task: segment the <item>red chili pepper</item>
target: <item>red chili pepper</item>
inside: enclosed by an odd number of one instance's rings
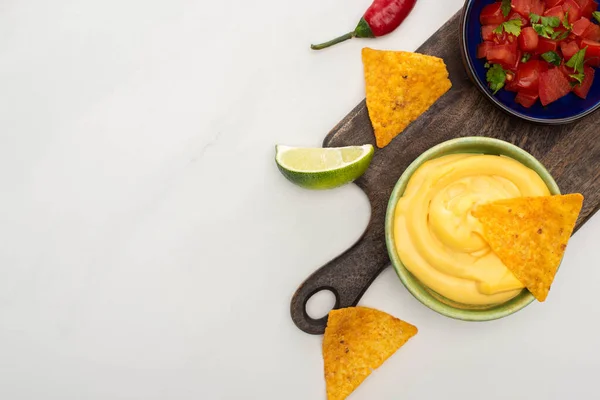
[[[396,29],[408,15],[414,7],[416,0],[375,0],[367,10],[359,22],[355,30],[349,33],[327,42],[316,45],[310,45],[313,50],[319,50],[355,37],[364,38],[371,38],[385,35]]]

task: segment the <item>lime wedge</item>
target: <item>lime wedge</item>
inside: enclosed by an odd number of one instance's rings
[[[310,189],[331,189],[352,182],[363,174],[370,164],[375,150],[372,145],[342,147],[338,148],[299,148],[276,145],[276,162],[281,173],[294,184]]]

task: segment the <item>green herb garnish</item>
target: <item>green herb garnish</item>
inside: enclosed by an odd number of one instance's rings
[[[494,33],[501,34],[503,30],[512,35],[519,36],[521,33],[521,25],[523,25],[523,21],[519,19],[510,19],[512,20],[501,23],[495,30],[494,28]]]
[[[526,63],[531,58],[531,54],[529,53],[525,53],[522,58],[521,61],[522,63]]]
[[[537,14],[531,12],[529,16],[532,23],[539,23],[541,18],[541,16]]]
[[[555,33],[554,28],[558,27],[562,23],[558,17],[547,17],[541,16],[537,14],[531,13],[530,17],[532,24],[533,29],[541,36],[550,39]]]
[[[555,31],[551,36],[552,39],[555,40],[560,40],[564,39],[568,36],[569,32],[567,31]]]
[[[599,22],[600,22],[600,11],[594,11],[592,14],[595,19]]]
[[[541,16],[537,14],[531,12],[530,17],[530,18],[533,23],[540,23],[543,25],[548,26],[554,28],[558,27],[561,23],[559,18],[554,16],[549,17]]]
[[[561,58],[559,54],[554,51],[549,51],[547,52],[542,54],[541,57],[546,61],[551,64],[558,66],[560,66],[561,62]]]
[[[568,30],[571,30],[572,28],[572,24],[570,24],[568,20],[569,13],[568,10],[565,14],[564,18],[562,22],[563,27]]]
[[[552,39],[557,40],[562,40],[567,38],[570,32],[569,31],[565,31],[561,32],[559,31],[557,31],[552,34]]]
[[[488,70],[486,75],[487,81],[494,95],[501,89],[504,87],[506,80],[506,71],[498,64],[493,64],[489,70]]]
[[[508,16],[511,10],[511,0],[502,0],[501,8],[503,16],[506,17]]]
[[[554,33],[553,29],[552,28],[544,27],[543,25],[539,24],[532,24],[533,29],[535,30],[537,34],[545,38],[550,38],[550,35]]]
[[[504,17],[507,17],[509,14],[511,10],[511,0],[502,0],[501,9]]]
[[[574,69],[578,73],[574,74],[571,74],[570,77],[576,80],[581,84],[585,77],[584,71],[584,67],[585,55],[587,47],[583,48],[576,53],[566,62],[566,66]]]
[[[501,34],[503,30],[507,32],[508,34],[512,34],[515,36],[519,36],[521,32],[522,21],[519,19],[514,19],[501,23],[494,31],[494,33],[499,34]]]

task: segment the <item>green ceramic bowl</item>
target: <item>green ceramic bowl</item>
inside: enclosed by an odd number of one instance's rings
[[[551,194],[560,194],[559,188],[553,178],[541,163],[528,153],[516,146],[500,140],[483,137],[466,137],[446,141],[430,149],[417,158],[404,172],[395,186],[388,203],[385,226],[387,248],[392,264],[404,286],[422,303],[431,309],[443,315],[453,318],[469,321],[486,321],[501,318],[514,313],[522,309],[534,300],[533,295],[525,289],[518,295],[505,303],[477,307],[456,303],[442,296],[425,286],[406,269],[396,250],[393,226],[395,209],[398,201],[403,195],[407,184],[415,170],[427,161],[447,155],[459,153],[477,153],[508,156],[520,162],[538,173],[548,187]]]

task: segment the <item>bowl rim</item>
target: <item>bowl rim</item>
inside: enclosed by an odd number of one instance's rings
[[[561,194],[558,186],[551,175],[540,161],[524,150],[515,145],[502,140],[486,137],[463,137],[449,140],[432,147],[423,153],[412,162],[401,175],[394,187],[388,202],[385,220],[385,233],[386,245],[391,263],[399,278],[408,291],[419,301],[427,307],[438,313],[451,318],[467,321],[488,321],[506,317],[524,308],[534,300],[534,296],[525,289],[513,299],[486,309],[465,309],[454,307],[439,300],[433,296],[428,288],[406,269],[396,250],[393,230],[395,209],[398,202],[404,193],[406,185],[417,168],[427,161],[449,154],[461,152],[469,152],[463,148],[471,148],[473,153],[483,153],[476,150],[482,146],[491,147],[498,150],[497,154],[508,155],[512,158],[533,169],[544,181],[552,194]]]
[[[546,119],[533,117],[528,116],[504,104],[491,94],[487,87],[479,78],[475,72],[472,56],[468,53],[467,42],[466,22],[473,4],[477,0],[466,0],[462,9],[462,13],[459,21],[460,23],[459,45],[461,53],[463,64],[470,79],[484,96],[503,111],[513,116],[515,116],[527,121],[543,125],[561,125],[574,122],[596,111],[600,106],[600,101],[594,106],[571,117],[551,119],[551,118]]]

